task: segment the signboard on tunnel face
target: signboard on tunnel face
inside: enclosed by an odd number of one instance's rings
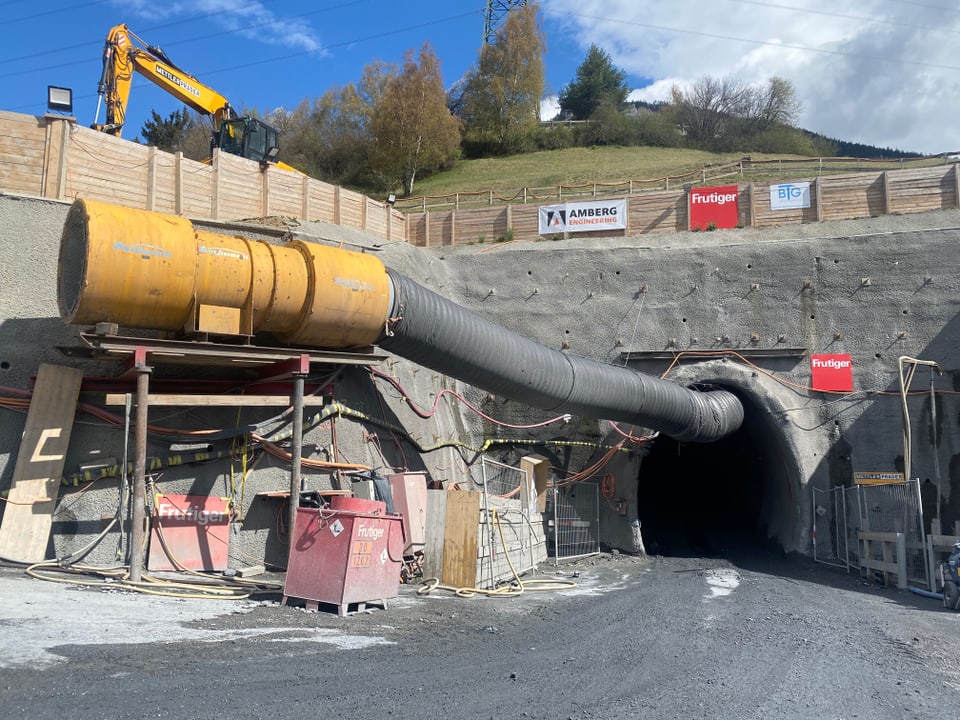
[[[820,391],[853,392],[852,362],[850,354],[824,354],[822,355],[811,355],[811,385],[814,390]]]

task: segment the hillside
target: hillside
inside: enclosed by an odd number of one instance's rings
[[[734,161],[742,157],[742,153],[721,154],[689,149],[635,146],[631,147],[581,147],[537,152],[504,157],[459,161],[454,168],[424,178],[415,184],[414,196],[488,191],[492,189],[511,194],[522,188],[546,188],[550,186],[651,179],[682,175],[706,166]],[[752,155],[755,159],[774,156]]]
[[[564,198],[579,194],[571,189],[580,185],[582,195],[592,194],[591,183],[606,184],[596,189],[598,194],[624,193],[629,185],[632,192],[676,187],[685,182],[699,183],[702,170],[708,184],[775,181],[813,178],[819,175],[843,174],[865,170],[901,169],[907,164],[913,168],[944,164],[945,158],[935,156],[927,158],[912,154],[882,159],[859,155],[820,159],[800,156],[756,153],[712,153],[698,150],[641,146],[621,147],[605,146],[544,151],[505,157],[461,160],[453,168],[417,180],[412,197],[398,199],[396,207],[402,210],[416,210],[421,208],[488,204],[487,193],[493,194],[493,202],[513,202],[522,195],[533,202],[557,197],[559,184],[565,186]],[[739,168],[728,166],[747,159]]]

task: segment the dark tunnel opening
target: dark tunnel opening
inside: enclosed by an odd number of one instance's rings
[[[744,424],[734,433],[714,443],[682,443],[663,435],[656,439],[639,469],[637,506],[645,548],[649,554],[678,557],[716,556],[727,557],[753,551],[778,550],[779,544],[770,538],[774,515],[782,515],[784,504],[792,494],[785,469],[793,463],[785,456],[784,443],[764,412],[750,399],[741,397],[745,412]]]

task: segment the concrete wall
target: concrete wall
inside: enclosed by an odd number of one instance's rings
[[[325,242],[363,244],[391,267],[458,303],[544,345],[610,363],[625,364],[686,383],[713,383],[732,389],[744,399],[750,443],[764,454],[761,520],[769,535],[787,551],[810,552],[810,485],[850,484],[853,470],[892,470],[902,465],[901,407],[897,391],[897,357],[907,355],[938,361],[946,372],[938,382],[938,448],[948,523],[960,515],[960,434],[956,425],[958,276],[951,270],[960,232],[960,213],[940,212],[773,229],[680,234],[659,238],[577,239],[480,247],[415,248],[403,243],[389,244],[326,224],[301,223],[293,233]],[[620,438],[602,420],[575,418],[534,431],[497,425],[446,394],[428,420],[417,415],[394,387],[349,367],[333,379],[336,399],[358,413],[310,429],[305,438],[311,458],[427,472],[432,479],[467,484],[480,482],[477,451],[488,440],[494,458],[513,463],[535,451],[563,473],[583,470]],[[55,347],[77,345],[77,330],[60,321],[56,300],[57,254],[67,204],[0,195],[0,386],[27,390],[41,362],[81,366],[86,376],[117,377],[117,365],[67,360]],[[235,455],[203,464],[163,465],[152,475],[163,492],[234,495],[240,512],[230,532],[234,565],[285,562],[282,506],[258,493],[289,488],[289,466],[265,454],[246,458],[229,441],[214,445]],[[623,359],[627,351],[710,351],[794,347],[813,353],[851,353],[857,393],[841,397],[809,391],[809,359],[780,357],[746,363],[732,354],[672,366],[668,360]],[[428,410],[443,390],[454,390],[490,418],[518,426],[549,419],[550,413],[529,409],[391,356],[379,369],[396,377],[413,402]],[[119,483],[105,478],[88,487],[64,488],[54,519],[53,552],[60,556],[85,544],[117,509]],[[635,503],[622,514],[601,503],[601,540],[628,552],[641,549],[635,499],[644,450],[620,454],[606,470],[615,477],[617,496]],[[153,409],[150,424],[187,431],[259,423],[265,433],[286,427],[276,410]],[[67,461],[67,473],[96,458],[124,456],[123,430],[80,412]],[[914,422],[913,476],[934,478],[927,396],[922,393],[908,402]],[[0,407],[0,490],[9,487],[23,424],[21,412]],[[308,487],[327,488],[349,481],[330,472],[305,469]],[[114,562],[120,539],[115,532],[91,555],[91,561]],[[147,454],[161,458],[172,455],[171,440],[151,434]],[[99,404],[103,395],[91,391],[81,401]],[[172,369],[162,372],[194,378],[198,372]],[[107,408],[122,420],[122,408]]]

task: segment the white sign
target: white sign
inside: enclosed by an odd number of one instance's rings
[[[620,200],[569,203],[539,207],[539,235],[569,232],[583,232],[603,230],[626,229],[627,200]]]
[[[794,183],[770,185],[770,202],[772,210],[800,209],[811,207],[810,192],[810,182],[798,182]]]

